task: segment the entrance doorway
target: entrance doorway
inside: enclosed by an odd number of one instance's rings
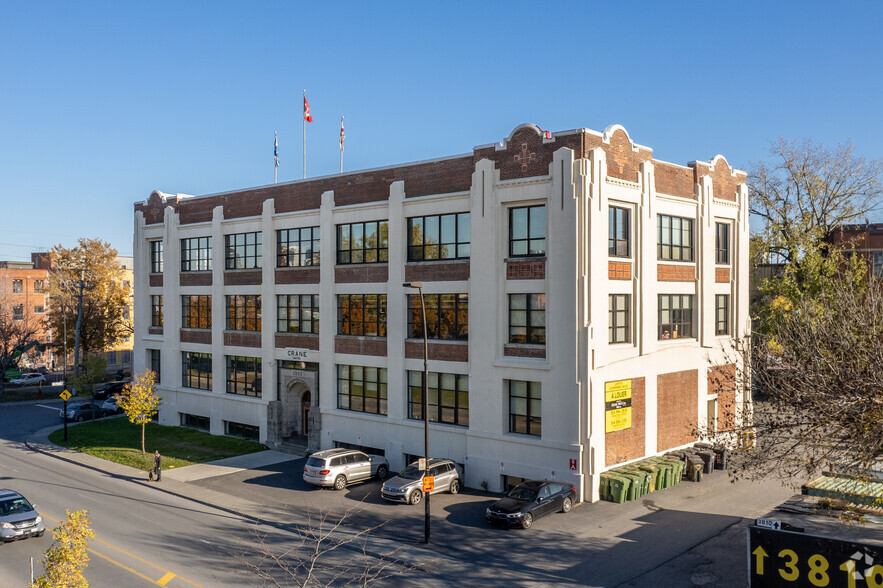
[[[308,438],[309,434],[309,415],[311,404],[311,395],[309,390],[306,390],[301,397],[301,411],[302,415],[301,424],[301,438]]]

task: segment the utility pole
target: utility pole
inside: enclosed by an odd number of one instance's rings
[[[78,297],[77,318],[75,336],[75,355],[74,360],[75,366],[75,377],[79,377],[80,371],[79,351],[80,349],[80,337],[82,317],[83,292],[85,285],[84,275],[86,270],[80,268],[80,278],[78,284]]]

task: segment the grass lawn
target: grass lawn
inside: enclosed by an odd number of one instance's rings
[[[68,427],[68,442],[63,441],[63,428],[49,435],[50,442],[81,452],[146,471],[153,467],[153,451],[158,450],[162,456],[163,470],[216,460],[264,450],[265,446],[257,442],[225,436],[217,436],[186,428],[148,423],[145,435],[145,454],[141,454],[141,425],[131,424],[125,416],[117,418],[109,418],[92,421]]]

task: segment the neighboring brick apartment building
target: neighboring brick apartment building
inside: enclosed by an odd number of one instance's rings
[[[546,135],[534,125],[521,125],[501,144],[483,145],[464,155],[199,197],[155,193],[135,205],[135,372],[151,367],[160,372],[160,423],[200,427],[213,433],[250,436],[273,446],[299,437],[310,450],[347,445],[385,454],[394,470],[423,453],[422,332],[418,293],[403,282],[423,281],[429,333],[430,453],[463,464],[467,486],[498,491],[524,478],[552,478],[574,484],[583,500],[598,499],[598,474],[611,466],[695,442],[694,427],[711,430],[738,417],[744,399],[710,384],[723,359],[722,346],[748,331],[748,206],[744,172],[733,170],[722,156],[681,166],[654,160],[651,149],[635,144],[620,125],[599,132],[581,129]]]
[[[47,322],[47,278],[48,272],[45,268],[35,267],[35,262],[7,261],[0,261],[0,312],[12,314],[12,320],[16,321],[37,320],[41,328],[33,338],[40,343],[48,343],[50,338]],[[26,353],[29,363],[42,363],[51,356],[51,352],[41,351],[36,348],[31,348]],[[23,363],[20,367],[24,369],[26,367]]]
[[[883,277],[883,223],[866,224],[856,224],[842,225],[831,234],[831,242],[839,245],[866,258],[870,269],[876,277]]]

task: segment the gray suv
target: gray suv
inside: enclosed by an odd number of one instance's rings
[[[376,455],[369,455],[357,450],[337,448],[325,450],[314,453],[308,459],[304,468],[303,480],[314,485],[324,487],[332,487],[337,490],[342,490],[349,484],[368,480],[374,477],[385,479],[389,470],[388,462],[385,457]]]
[[[0,541],[7,542],[32,536],[40,537],[44,534],[45,526],[42,518],[31,504],[19,493],[9,490],[0,490]]]
[[[414,504],[420,503],[423,496],[423,483],[424,471],[418,470],[419,462],[414,462],[397,475],[383,484],[381,492],[382,498],[390,501]],[[434,477],[434,489],[431,494],[448,491],[452,494],[457,494],[461,486],[461,473],[459,468],[452,460],[431,458],[427,464],[428,473]]]

